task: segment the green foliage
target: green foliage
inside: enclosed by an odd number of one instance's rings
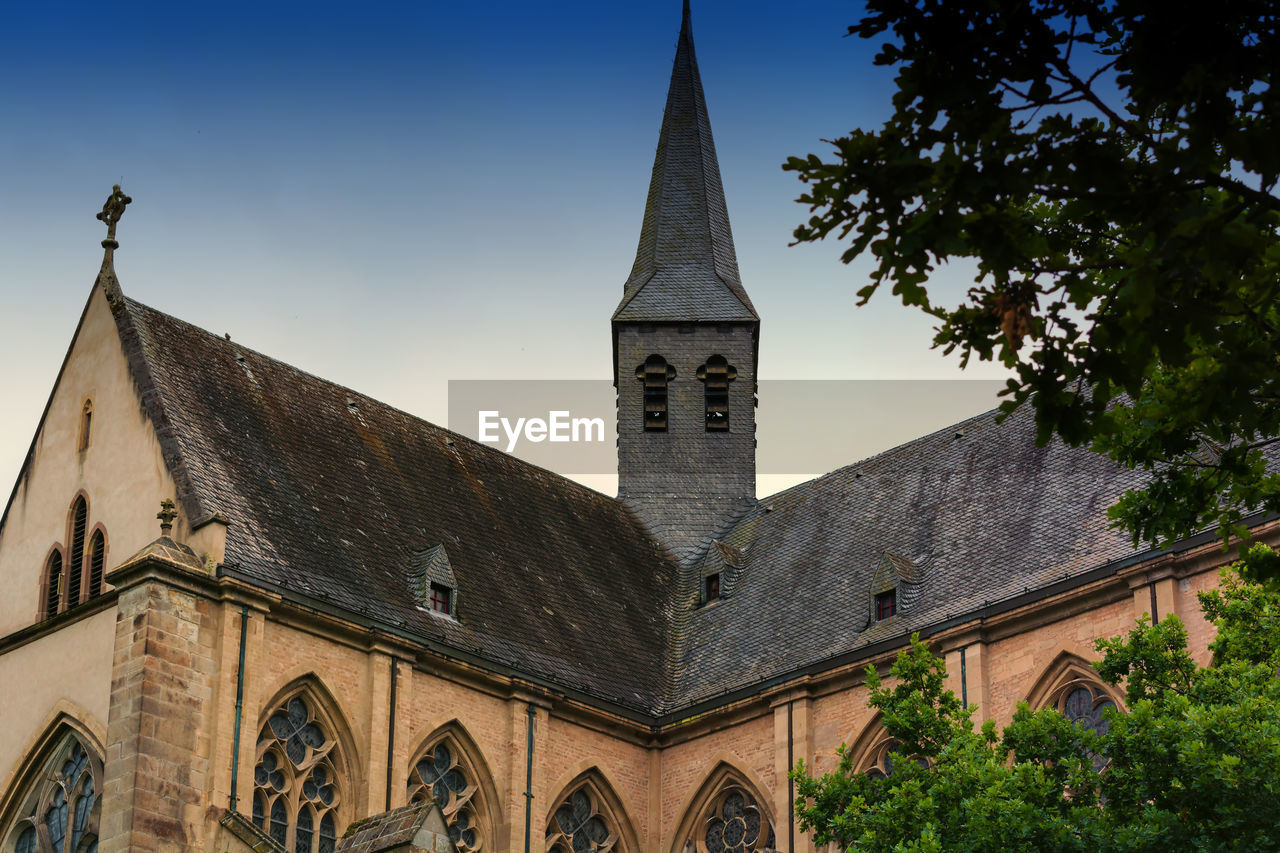
[[[1040,442],[1056,434],[1071,445],[1091,445],[1126,465],[1151,471],[1150,487],[1129,492],[1111,511],[1137,541],[1163,543],[1217,523],[1229,535],[1252,509],[1280,510],[1280,476],[1266,472],[1263,451],[1280,433],[1280,259],[1278,177],[1280,173],[1280,91],[1272,85],[1280,62],[1280,14],[1269,0],[1209,4],[1156,0],[868,0],[866,16],[849,31],[865,39],[886,37],[875,62],[897,69],[893,116],[878,130],[857,130],[833,142],[835,158],[793,157],[784,165],[808,185],[800,199],[813,215],[795,231],[796,241],[846,240],[845,263],[867,253],[875,263],[870,282],[857,293],[864,303],[886,284],[898,298],[937,319],[935,345],[969,359],[996,360],[1011,368],[1005,411],[1030,400],[1035,409]],[[943,306],[926,286],[939,264],[972,258],[980,274],[960,305]]]
[[[1127,713],[1105,712],[1109,724],[1101,734],[1083,728],[1052,709],[1032,710],[1022,703],[1001,734],[990,722],[975,732],[971,715],[943,685],[945,668],[915,636],[892,667],[893,688],[885,688],[873,668],[867,672],[871,706],[880,711],[886,731],[900,743],[890,774],[882,780],[855,772],[855,757],[841,747],[837,769],[815,780],[801,761],[794,770],[800,826],[818,845],[835,842],[843,851],[1171,851],[1175,850],[1272,851],[1280,848],[1280,628],[1280,582],[1254,583],[1240,577],[1241,564],[1224,571],[1222,588],[1200,595],[1206,615],[1218,629],[1213,666],[1198,667],[1187,651],[1185,628],[1175,615],[1153,625],[1143,618],[1127,636],[1098,642],[1103,659],[1095,665],[1105,682],[1126,687]],[[1105,755],[1106,769],[1099,775],[1093,760]],[[910,758],[928,758],[928,767]]]

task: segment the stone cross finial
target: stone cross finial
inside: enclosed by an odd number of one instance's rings
[[[131,203],[132,199],[123,193],[119,185],[114,185],[112,193],[104,204],[102,211],[95,217],[108,225],[107,239],[103,243],[104,247],[114,248],[119,247],[115,240],[116,225],[122,216],[127,205]]]
[[[162,535],[167,536],[172,531],[173,521],[178,515],[175,507],[175,503],[170,499],[167,498],[162,501],[162,509],[156,516],[161,522],[161,529]]]

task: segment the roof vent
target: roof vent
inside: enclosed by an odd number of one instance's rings
[[[358,413],[358,407],[356,401],[352,398],[348,397],[346,400],[346,405],[349,410],[353,413]]]

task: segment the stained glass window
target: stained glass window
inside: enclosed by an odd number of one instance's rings
[[[287,699],[268,719],[258,739],[258,759],[254,771],[253,820],[279,844],[296,853],[332,853],[336,842],[340,789],[334,769],[338,764],[338,743],[327,734],[325,724],[316,716],[314,707],[302,694]]]
[[[761,853],[774,849],[775,841],[772,826],[753,795],[741,785],[731,781],[706,803],[695,828],[695,836],[686,847],[701,853]]]
[[[463,765],[459,748],[447,739],[429,748],[415,764],[410,784],[409,798],[412,802],[431,796],[441,809],[447,824],[451,840],[457,849],[469,853],[483,849],[483,831],[477,820],[479,789],[471,777],[470,771]]]
[[[600,809],[597,800],[587,787],[581,787],[572,793],[555,811],[547,832],[547,849],[552,853],[608,853],[619,849],[618,835]]]
[[[1109,709],[1116,709],[1115,703],[1100,689],[1092,689],[1088,686],[1079,685],[1064,692],[1059,707],[1064,716],[1081,727],[1100,735],[1106,734],[1109,724],[1104,712]],[[1104,754],[1090,752],[1095,770],[1100,772],[1106,767],[1108,760]]]
[[[101,809],[98,793],[102,770],[101,762],[90,754],[76,735],[68,733],[45,772],[40,775],[34,788],[25,795],[23,818],[17,821],[11,840],[14,853],[80,853],[84,851],[96,851],[98,826]]]

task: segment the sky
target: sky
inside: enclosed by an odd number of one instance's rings
[[[13,484],[100,263],[105,227],[94,218],[115,182],[134,199],[119,225],[116,269],[124,292],[134,299],[437,423],[447,420],[447,382],[462,379],[606,379],[611,370],[609,319],[631,268],[680,24],[680,0],[534,3],[494,0],[486,3],[31,3],[7,8],[0,46],[0,382],[6,393],[0,428],[0,491]],[[761,0],[693,0],[693,30],[743,281],[762,319],[760,379],[946,379],[999,377],[990,365],[966,371],[931,347],[931,322],[886,294],[858,309],[853,292],[867,280],[867,264],[841,265],[839,244],[790,246],[792,231],[808,214],[795,200],[803,186],[780,166],[788,156],[829,151],[822,139],[881,124],[889,113],[893,71],[872,65],[875,44],[844,36],[861,11],[858,3],[812,0],[799,8]],[[905,440],[994,405],[985,399],[924,414],[900,428]],[[943,268],[935,285],[957,295],[970,283],[968,271]],[[764,441],[821,441],[821,436],[760,436]],[[598,477],[584,481],[608,492],[613,484]]]

